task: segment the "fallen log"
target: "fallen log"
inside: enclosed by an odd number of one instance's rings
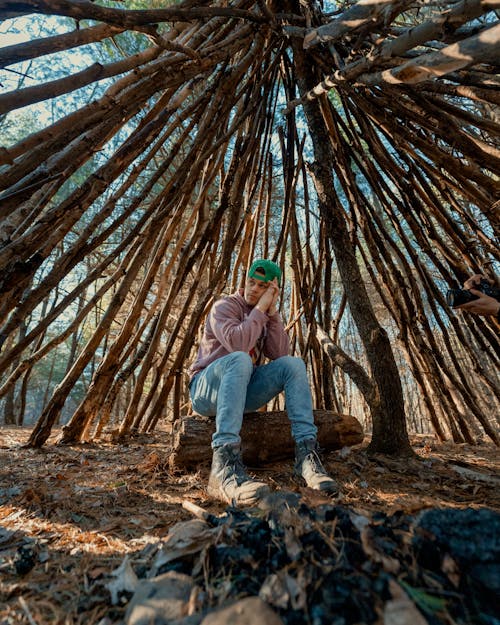
[[[294,457],[294,442],[291,435],[290,425],[286,411],[270,411],[268,412],[256,412],[245,414],[241,433],[243,458],[248,466],[257,466],[276,461]],[[173,424],[172,439],[172,452],[169,458],[170,469],[175,469],[193,467],[212,460],[211,438],[215,428],[215,419],[198,415],[188,415],[181,418]],[[318,428],[318,440],[322,449],[330,451],[361,443],[363,439],[363,429],[358,420],[350,415],[341,415],[332,411],[314,410],[315,422]]]

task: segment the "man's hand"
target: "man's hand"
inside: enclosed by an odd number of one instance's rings
[[[473,288],[469,288],[470,292],[479,297],[477,299],[457,307],[458,309],[481,315],[497,315],[500,310],[500,303],[495,299]]]
[[[464,286],[463,288],[467,290],[471,290],[475,288],[475,287],[479,285],[481,280],[486,280],[491,284],[493,284],[493,281],[481,274],[474,274],[465,281]]]
[[[479,298],[475,300],[457,307],[458,309],[481,315],[497,315],[500,309],[500,303],[495,299],[473,288],[479,284],[481,280],[486,280],[493,285],[493,281],[481,274],[475,274],[467,279],[464,284],[464,289],[468,290]]]
[[[273,284],[273,289],[274,293],[272,302],[267,312],[269,316],[273,316],[277,311],[277,303],[279,298],[280,290],[277,281],[276,277],[272,282]]]
[[[269,315],[274,315],[276,312],[276,305],[279,295],[279,286],[276,278],[275,278],[269,282],[267,288],[264,292],[260,298],[258,303],[256,304],[256,308],[262,312],[266,313]]]

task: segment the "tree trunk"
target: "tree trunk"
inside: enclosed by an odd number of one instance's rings
[[[321,213],[326,222],[333,249],[351,311],[366,352],[375,385],[375,397],[371,404],[371,414],[373,425],[372,440],[369,447],[369,451],[397,455],[408,455],[412,453],[408,437],[402,389],[399,374],[386,331],[380,326],[376,318],[366,290],[356,258],[356,252],[346,224],[346,215],[335,193],[333,177],[334,163],[339,154],[334,154],[331,143],[335,138],[330,136],[318,100],[304,102],[303,106],[314,148],[314,178]],[[294,45],[294,58],[298,84],[302,95],[314,85],[315,68],[298,45]],[[327,100],[323,106],[330,106]]]

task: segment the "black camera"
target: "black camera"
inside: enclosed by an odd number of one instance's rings
[[[449,306],[455,308],[461,305],[478,299],[478,297],[466,289],[449,289],[446,295],[446,299]],[[495,299],[500,302],[500,289],[493,286],[485,279],[481,279],[478,285],[475,285],[473,288]]]

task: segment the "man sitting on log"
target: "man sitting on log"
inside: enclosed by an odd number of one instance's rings
[[[249,269],[244,288],[216,302],[208,315],[197,357],[190,369],[190,393],[193,409],[203,416],[215,416],[215,432],[212,438],[213,459],[208,486],[208,495],[229,503],[252,505],[270,490],[266,484],[252,479],[247,473],[242,461],[240,432],[244,413],[255,411],[284,391],[287,411],[296,448],[295,471],[305,482],[308,487],[335,494],[338,490],[336,482],[325,472],[318,454],[317,429],[314,423],[311,393],[303,360],[289,355],[289,340],[277,309],[281,270],[273,261],[263,259],[254,261]],[[266,364],[262,364],[265,357],[271,360]]]

